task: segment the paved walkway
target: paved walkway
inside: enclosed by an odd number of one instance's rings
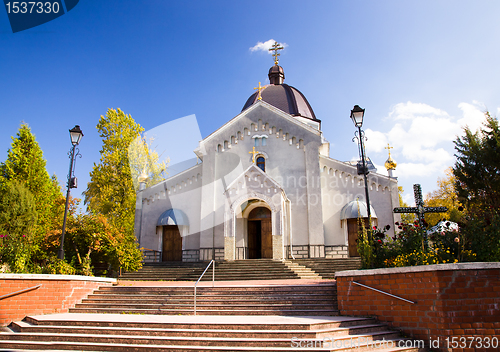
[[[337,281],[333,279],[286,279],[284,280],[253,280],[231,281],[215,281],[215,287],[229,287],[234,286],[238,287],[251,286],[263,286],[288,285],[292,286],[299,285],[310,285],[331,284]],[[190,286],[194,287],[195,281],[137,281],[117,280],[117,286],[146,286],[150,287],[152,286],[156,287],[160,286],[177,287],[183,287]],[[212,281],[200,281],[196,287],[212,287]]]

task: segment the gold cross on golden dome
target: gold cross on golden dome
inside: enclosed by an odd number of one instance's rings
[[[262,87],[261,86],[261,82],[259,82],[259,86],[257,87],[252,88],[255,89],[253,90],[258,89],[258,96],[257,100],[262,100],[261,93],[261,91],[267,88],[266,86]]]
[[[260,152],[255,150],[255,145],[252,150],[253,151],[248,152],[251,154],[252,154],[252,160],[254,164],[255,162],[255,155],[260,153]]]
[[[269,50],[270,51],[274,51],[274,54],[272,56],[274,57],[275,65],[278,65],[278,60],[279,62],[278,56],[280,56],[280,53],[279,55],[278,50],[282,50],[285,49],[281,46],[276,42],[275,42]]]

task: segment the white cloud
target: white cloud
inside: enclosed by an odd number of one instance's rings
[[[273,54],[269,50],[276,41],[273,39],[271,39],[265,42],[259,42],[254,46],[248,49],[253,52],[256,51],[262,51],[270,53],[268,54]],[[278,44],[284,48],[286,48],[288,45],[285,43],[280,43]]]
[[[387,147],[387,135],[379,131],[375,131],[370,129],[368,129],[364,132],[366,133],[367,143],[365,143],[365,147],[367,151],[367,153],[372,152],[383,152],[385,147]]]
[[[393,106],[392,110],[389,114],[389,118],[393,120],[409,120],[414,118],[418,116],[449,116],[445,111],[432,107],[426,104],[420,103],[413,103],[409,101],[406,103],[399,103]]]
[[[453,142],[457,136],[462,134],[463,127],[467,125],[474,130],[482,125],[484,118],[484,105],[475,101],[471,104],[462,102],[458,106],[462,113],[461,117],[450,116],[446,111],[421,103],[414,103],[410,102],[400,103],[393,106],[385,120],[394,123],[388,132],[381,131],[367,130],[366,133],[369,139],[366,144],[367,154],[372,155],[380,152],[386,157],[388,152],[383,149],[389,143],[394,149],[390,150],[394,159],[398,162],[397,173],[401,177],[420,177],[435,176],[441,174],[444,169],[454,163],[454,149]]]

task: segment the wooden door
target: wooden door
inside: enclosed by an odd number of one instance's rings
[[[358,231],[358,220],[356,219],[348,219],[347,221],[348,237],[348,246],[349,256],[352,257],[359,257],[359,254],[357,249]]]
[[[261,221],[249,220],[248,223],[248,259],[257,259],[261,258]]]
[[[162,257],[162,261],[182,261],[182,238],[179,231],[178,226],[174,225],[167,226],[163,226],[163,242]]]
[[[272,229],[271,212],[269,209],[262,207],[254,208],[249,214],[248,219],[248,237],[249,259],[266,258],[273,258],[272,239]]]
[[[272,225],[271,220],[270,218],[266,218],[261,221],[261,246],[262,258],[273,258],[272,237]]]

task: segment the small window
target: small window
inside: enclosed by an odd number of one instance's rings
[[[259,138],[254,138],[255,142],[255,147],[258,147],[259,145]]]
[[[264,138],[263,136],[262,141],[262,146],[266,146],[267,142],[267,138]]]
[[[257,166],[262,169],[261,170],[265,172],[265,158],[261,156],[257,158]]]

